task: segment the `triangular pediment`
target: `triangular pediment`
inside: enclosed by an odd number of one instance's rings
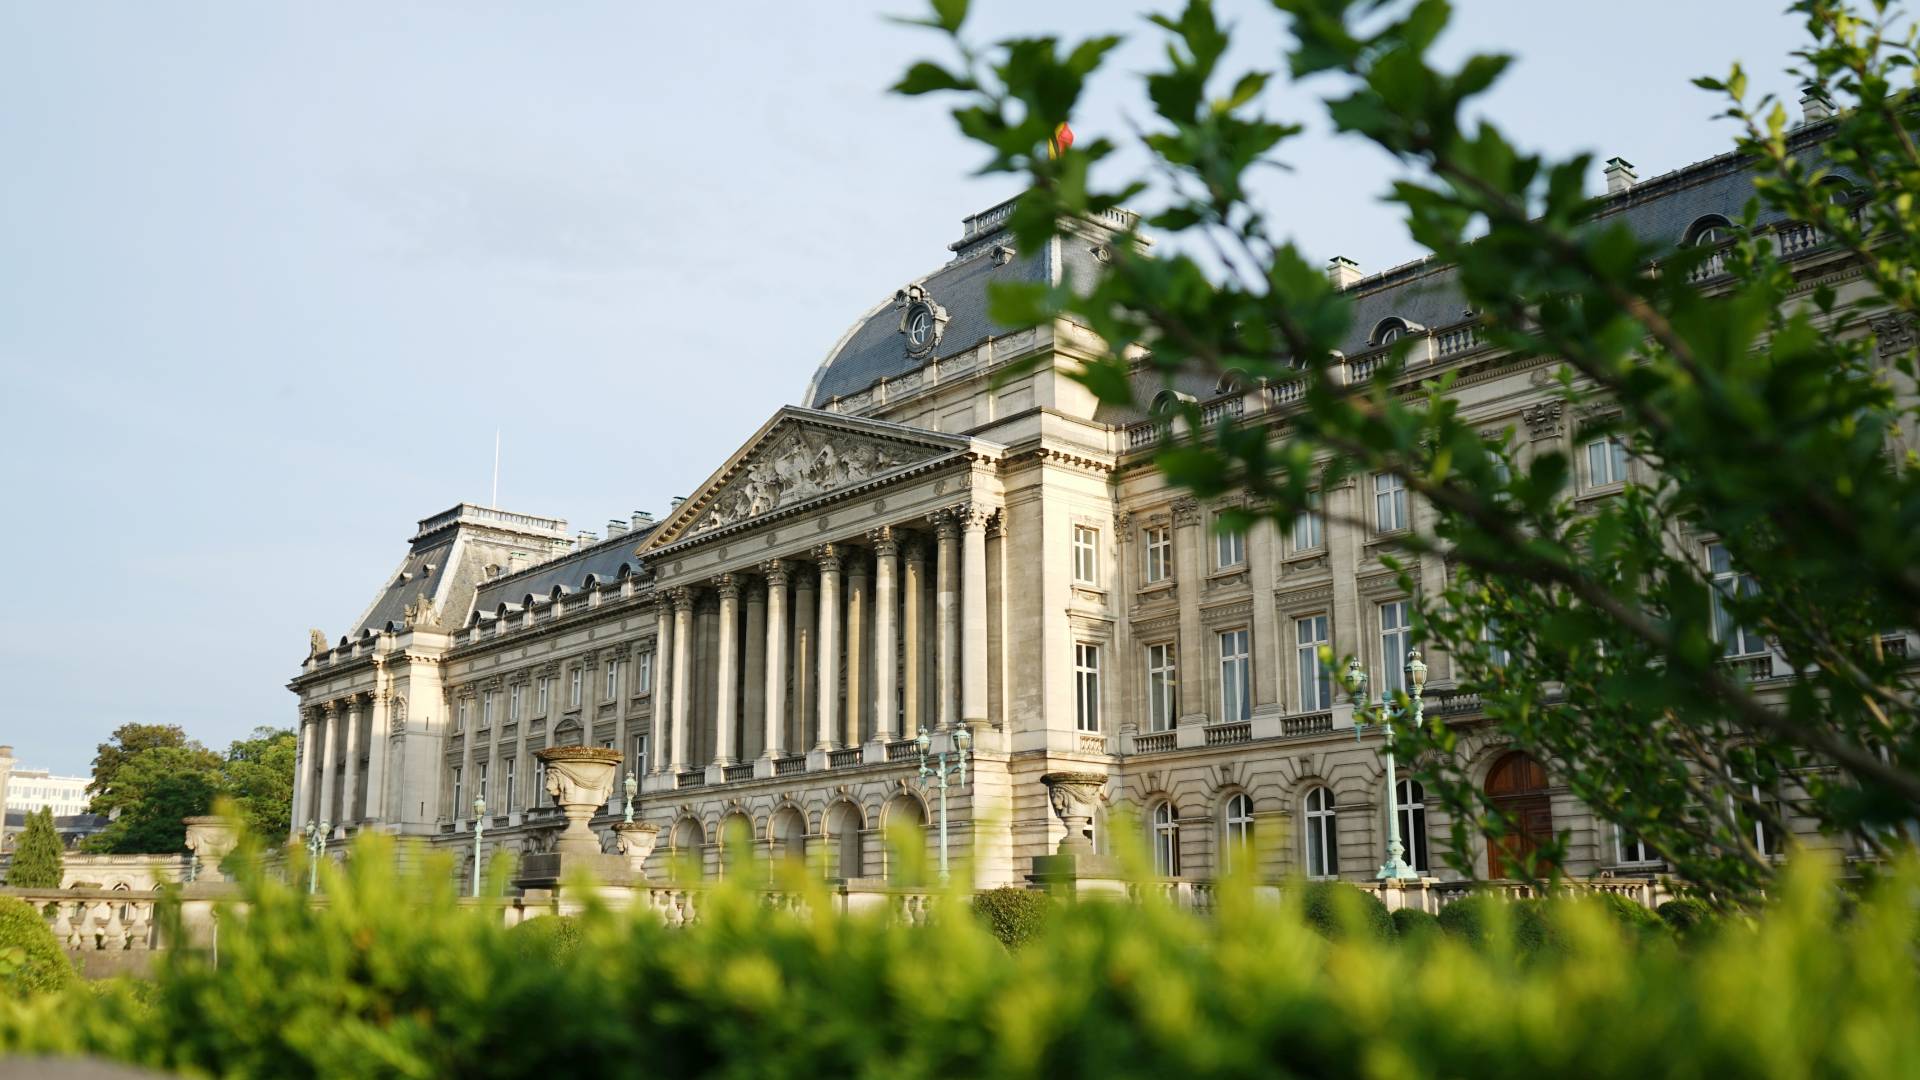
[[[778,515],[831,496],[884,482],[888,477],[917,471],[936,461],[964,454],[972,446],[969,439],[871,419],[788,406],[779,411],[649,537],[640,554],[773,515]]]

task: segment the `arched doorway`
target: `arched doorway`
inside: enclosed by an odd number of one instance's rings
[[[1488,876],[1492,879],[1515,877],[1525,860],[1553,837],[1553,824],[1546,769],[1525,752],[1513,751],[1502,756],[1489,772],[1484,788],[1492,803],[1515,824],[1507,835],[1491,840],[1488,849]]]
[[[889,802],[883,819],[885,874],[890,883],[897,885],[920,885],[930,859],[927,815],[923,804],[910,794],[902,793]]]
[[[823,869],[829,878],[851,879],[861,877],[864,873],[861,834],[864,824],[860,810],[851,803],[841,802],[830,808],[825,820],[826,844],[828,863]]]
[[[799,810],[789,806],[776,811],[768,825],[770,853],[774,861],[789,861],[803,864],[805,856],[806,819]]]

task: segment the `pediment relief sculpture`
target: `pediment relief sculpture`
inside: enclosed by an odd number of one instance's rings
[[[841,434],[832,434],[795,426],[754,453],[735,478],[714,495],[711,506],[689,531],[698,533],[726,526],[812,499],[841,487],[860,482],[933,456],[935,449],[894,445]]]

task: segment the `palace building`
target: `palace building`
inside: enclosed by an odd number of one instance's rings
[[[973,736],[967,782],[949,791],[953,849],[981,886],[1020,881],[1065,835],[1040,777],[1059,772],[1102,775],[1091,838],[1104,846],[1110,808],[1132,807],[1162,875],[1207,880],[1242,852],[1260,852],[1262,873],[1373,878],[1385,855],[1389,794],[1378,732],[1355,733],[1352,708],[1319,651],[1361,656],[1376,689],[1400,685],[1413,603],[1381,559],[1426,511],[1387,475],[1323,491],[1324,516],[1224,533],[1213,517],[1236,500],[1200,501],[1170,486],[1149,460],[1169,426],[1151,414],[1102,407],[1069,373],[1105,346],[1074,321],[1010,332],[987,317],[987,288],[996,281],[1088,282],[1133,220],[1121,212],[1032,251],[1014,246],[1005,203],[968,218],[943,263],[915,282],[874,284],[886,296],[833,344],[800,393],[660,520],[643,512],[573,536],[562,520],[464,503],[425,518],[366,610],[336,639],[316,632],[296,677],[301,732],[293,827],[327,821],[336,840],[373,828],[471,853],[476,797],[484,797],[487,841],[526,855],[546,851],[562,820],[546,799],[535,749],[572,743],[618,748],[639,783],[635,814],[661,828],[655,861],[691,854],[719,874],[724,834],[743,827],[765,854],[806,856],[832,877],[887,877],[891,830],[930,825],[935,804],[918,779],[918,734],[944,749],[961,726]],[[1445,266],[1422,261],[1368,277],[1340,258],[1328,269],[1358,312],[1341,365],[1364,379],[1407,337],[1406,384],[1452,371],[1461,409],[1529,454],[1554,447],[1577,463],[1581,497],[1606,497],[1646,467],[1613,442],[1588,445],[1556,396],[1549,361],[1510,358],[1481,341]],[[1430,655],[1426,707],[1461,725],[1476,776],[1528,825],[1508,846],[1567,830],[1571,874],[1651,874],[1661,867],[1637,842],[1594,818],[1534,759],[1477,731],[1478,699],[1460,690],[1445,655]],[[1719,245],[1753,192],[1742,160],[1727,154],[1645,182],[1614,158],[1605,212],[1651,241]],[[1167,389],[1143,369],[1142,394],[1186,395],[1208,420],[1264,425],[1284,439],[1300,385],[1196,376]],[[1404,773],[1393,795],[1409,863],[1442,879],[1448,821]],[[1857,272],[1806,225],[1761,221],[1805,282],[1847,289]],[[1793,675],[1757,638],[1728,642],[1729,658],[1758,686]],[[1499,878],[1514,846],[1475,852],[1479,873]],[[1435,556],[1419,562],[1416,581],[1437,591],[1447,567]],[[616,822],[625,802],[617,787],[597,827]],[[1704,289],[1721,273],[1717,257],[1695,271]]]

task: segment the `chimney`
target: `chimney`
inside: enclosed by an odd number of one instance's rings
[[[598,542],[599,536],[594,532],[587,530],[580,530],[576,537],[575,550],[581,550]]]
[[[626,522],[620,519],[609,519],[606,528],[606,535],[610,538],[624,534],[628,527]]]
[[[1638,180],[1633,164],[1618,156],[1607,159],[1604,171],[1608,195],[1623,193],[1633,187]]]
[[[651,526],[654,522],[653,516],[649,511],[634,510],[631,516],[631,529],[636,532]]]
[[[516,573],[526,568],[528,564],[528,557],[524,552],[509,552],[507,574]]]
[[[1343,256],[1336,256],[1329,260],[1327,268],[1328,279],[1336,289],[1345,289],[1360,280],[1363,276],[1356,262]]]
[[[687,497],[683,496],[676,496],[671,499],[670,509],[670,513],[679,509],[683,503],[687,501]]]
[[[1810,124],[1830,118],[1835,114],[1835,109],[1825,90],[1816,84],[1804,84],[1799,102],[1803,110],[1803,123]]]

